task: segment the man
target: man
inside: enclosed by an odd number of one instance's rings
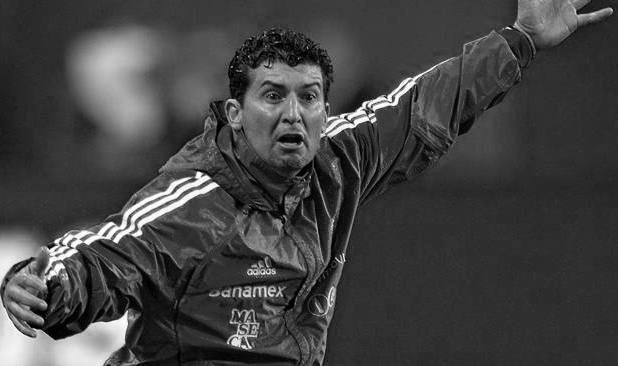
[[[456,136],[468,130],[478,114],[500,101],[508,90],[520,80],[522,69],[530,64],[536,50],[556,46],[580,26],[602,20],[613,12],[608,8],[587,14],[576,14],[589,0],[519,0],[516,24],[465,45],[463,54],[402,83],[389,94],[366,102],[354,112],[328,118],[328,93],[333,70],[326,52],[299,33],[274,29],[246,41],[231,61],[229,71],[231,98],[223,103],[214,103],[204,134],[193,139],[161,169],[161,174],[133,196],[121,212],[93,228],[69,232],[32,258],[14,266],[3,281],[2,298],[10,318],[21,332],[34,338],[38,327],[56,339],[83,331],[91,322],[115,319],[128,311],[129,322],[125,346],[107,361],[107,365],[321,364],[352,225],[359,206],[391,185],[414,176],[431,166],[451,145]]]

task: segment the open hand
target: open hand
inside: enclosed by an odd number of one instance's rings
[[[589,3],[591,0],[518,0],[518,12],[517,19],[515,24],[522,30],[529,34],[534,42],[537,49],[549,48],[559,44],[577,29],[582,26],[598,22],[603,20],[610,16],[613,12],[612,8],[606,8],[586,14],[578,14],[577,11]]]
[[[45,270],[49,263],[50,259],[50,255],[48,249],[43,247],[38,253],[35,259],[25,267],[16,273],[8,282],[3,293],[2,300],[5,308],[10,319],[18,330],[29,337],[36,338],[36,332],[33,328],[41,328],[44,324],[44,319],[32,310],[45,311],[47,308],[47,304],[44,300],[47,293],[47,288],[44,277]]]

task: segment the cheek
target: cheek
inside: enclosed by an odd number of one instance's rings
[[[322,129],[323,131],[324,122],[323,118],[319,117],[311,121],[312,122],[307,125],[307,132],[311,140],[313,147],[317,149],[321,137]]]
[[[265,129],[255,125],[245,127],[245,135],[247,139],[256,150],[260,150],[269,145],[270,141],[269,135],[267,134]]]
[[[272,131],[274,125],[272,116],[259,110],[254,110],[245,115],[245,119],[243,127],[245,134],[255,147],[269,145]]]
[[[326,114],[322,113],[316,113],[315,115],[311,117],[308,124],[307,125],[308,132],[311,136],[320,135],[325,125],[326,121]]]

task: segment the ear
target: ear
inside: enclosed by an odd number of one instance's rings
[[[242,129],[242,105],[238,100],[234,99],[227,99],[224,105],[225,113],[229,124],[234,130],[238,131]]]
[[[325,115],[326,113],[322,126],[322,132],[327,126],[328,117],[330,114],[330,105],[329,103],[325,103]]]

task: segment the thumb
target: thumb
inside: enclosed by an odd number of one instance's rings
[[[32,265],[32,273],[38,277],[43,278],[50,261],[50,256],[49,251],[46,247],[42,247],[37,254]]]

